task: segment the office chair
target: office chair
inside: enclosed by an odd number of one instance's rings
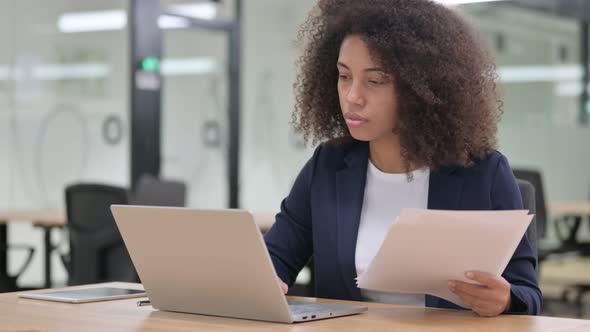
[[[542,239],[546,237],[546,231],[548,223],[548,216],[545,199],[544,187],[540,171],[532,169],[513,169],[513,173],[517,179],[525,180],[534,186],[535,206],[535,218],[537,226],[537,239]],[[538,259],[540,263],[552,254],[566,252],[569,250],[569,245],[562,243],[558,248],[538,248]],[[559,221],[554,222],[555,229],[559,234]]]
[[[538,238],[544,238],[545,236],[547,224],[547,210],[546,206],[544,188],[541,174],[538,170],[528,169],[518,169],[514,168],[513,171],[514,176],[518,179],[526,181],[532,185],[534,189],[535,209],[535,217],[537,228]]]
[[[144,174],[140,178],[131,198],[130,199],[130,203],[134,205],[163,206],[175,206],[180,207],[185,206],[186,190],[186,185],[180,181],[166,180],[161,179],[148,174]]]
[[[538,242],[539,234],[537,220],[536,207],[538,206],[536,203],[536,194],[535,189],[533,185],[527,181],[521,179],[517,179],[517,183],[520,191],[523,203],[523,208],[530,211],[528,212],[535,215],[528,228],[527,229],[526,234],[529,242],[532,248],[536,258],[536,262],[535,266],[537,273],[539,269],[538,264],[539,264],[538,251]]]
[[[68,285],[74,285],[113,281],[124,281],[135,282],[139,280],[133,265],[110,210],[110,204],[128,204],[128,191],[123,188],[97,184],[76,184],[67,187],[65,193],[66,199],[67,225],[69,233],[70,247],[69,257],[63,259],[69,274]]]
[[[535,217],[527,230],[527,235],[531,245],[538,256],[537,263],[537,272],[539,275],[539,263],[545,259],[549,254],[564,253],[572,249],[568,247],[561,247],[551,250],[539,250],[537,240],[543,236],[535,236],[543,233],[539,232],[538,224],[534,226],[536,218],[538,220],[542,219],[544,224],[546,221],[546,213],[544,201],[540,204],[536,197],[539,192],[543,201],[543,190],[540,173],[536,171],[524,170],[514,170],[522,197],[523,201],[524,209],[528,209],[531,213],[535,213]],[[565,288],[561,295],[556,299],[544,297],[544,301],[547,305],[545,306],[544,311],[546,313],[551,311],[549,304],[556,303],[567,304],[569,298],[573,295],[578,317],[582,317],[584,309],[582,298],[585,294],[590,291],[590,285],[584,284],[576,284]],[[521,179],[524,178],[532,180],[535,185]],[[539,214],[539,206],[542,209]],[[542,225],[544,231],[546,225]]]

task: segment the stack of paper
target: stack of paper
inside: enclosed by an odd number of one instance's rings
[[[430,294],[447,300],[461,306],[466,307],[459,297],[450,291],[447,286],[448,280],[455,280],[476,283],[464,277],[465,271],[480,271],[489,273],[495,276],[500,276],[510,260],[533,217],[525,210],[491,211],[455,211],[403,209],[396,223],[392,224],[382,245],[364,273],[357,278],[357,285],[361,288],[390,292]]]

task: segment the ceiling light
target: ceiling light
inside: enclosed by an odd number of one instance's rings
[[[123,29],[127,23],[127,13],[123,10],[110,10],[106,11],[80,12],[65,13],[60,16],[57,23],[59,31],[66,33],[70,33],[94,31],[103,31]]]
[[[73,12],[65,13],[59,16],[57,25],[60,32],[69,33],[121,30],[127,26],[127,11],[120,9],[115,10],[111,10],[80,12]],[[206,3],[182,4],[169,6],[169,13],[188,17],[208,20],[213,19],[217,16],[217,7],[215,3],[207,2]],[[158,20],[158,24],[160,28],[164,29],[185,28],[190,27],[190,22],[186,19],[181,17],[169,15],[161,15]]]

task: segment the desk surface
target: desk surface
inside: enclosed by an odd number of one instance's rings
[[[582,320],[559,318],[503,315],[493,318],[481,318],[470,312],[439,309],[409,307],[371,303],[361,303],[369,307],[369,311],[360,315],[296,324],[281,324],[225,318],[158,311],[149,306],[137,307],[135,299],[82,304],[69,304],[17,298],[17,293],[0,294],[0,331],[151,331],[295,331],[299,332],[312,331],[379,331],[383,330],[396,331],[476,331],[480,332],[493,331],[554,331],[567,332],[590,331],[590,320]],[[107,286],[141,288],[139,284],[111,283]],[[344,302],[342,301],[316,300],[322,302]],[[302,299],[310,302],[316,299]]]
[[[66,222],[65,212],[61,210],[51,209],[11,209],[9,210],[0,210],[0,224],[3,224],[17,222],[30,222],[35,225],[44,226],[64,226]]]
[[[559,201],[555,202],[551,202],[548,207],[550,213],[555,215],[570,216],[590,216],[590,201]]]
[[[582,284],[586,285],[590,284],[590,259],[583,257],[577,257],[573,258],[564,258],[557,260],[544,260],[540,266],[540,280],[544,283],[556,283],[564,285]]]

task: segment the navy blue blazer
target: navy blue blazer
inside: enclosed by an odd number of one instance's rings
[[[355,253],[366,179],[369,151],[367,142],[354,141],[343,145],[327,143],[320,145],[298,175],[289,194],[283,201],[275,223],[264,238],[277,274],[286,283],[291,287],[299,272],[313,255],[315,269],[316,297],[349,300],[361,300],[361,294],[355,283],[356,274]],[[428,203],[428,209],[467,210],[502,210],[522,208],[522,199],[516,182],[506,158],[498,152],[494,152],[484,160],[478,161],[471,167],[446,167],[430,173]],[[510,312],[522,314],[538,314],[541,308],[542,298],[535,269],[536,257],[525,235],[521,241],[502,276],[511,284],[512,305]],[[434,296],[426,295],[425,305],[431,307],[462,309],[452,303]]]

